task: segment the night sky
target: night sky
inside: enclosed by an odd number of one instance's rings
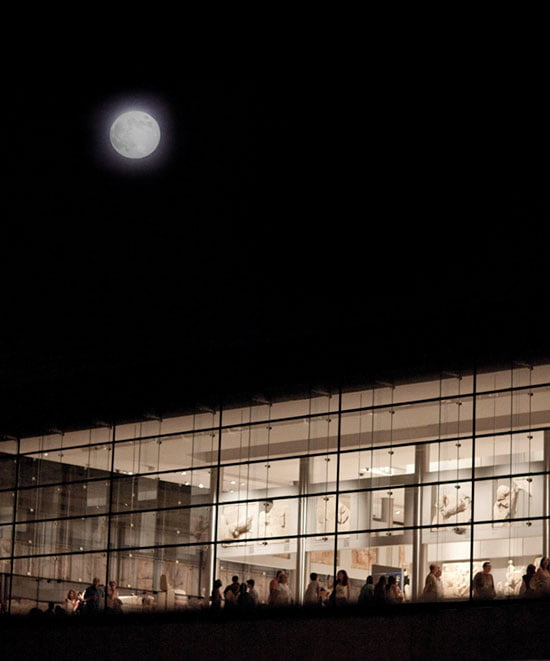
[[[264,392],[283,392],[411,373],[547,355],[549,138],[549,106],[540,88],[507,74],[478,80],[455,73],[404,71],[375,84],[368,76],[352,85],[346,79],[170,80],[135,78],[30,81],[10,91],[6,195],[2,227],[0,383],[1,431],[8,433],[51,427],[85,425],[99,419],[124,419]],[[163,159],[119,163],[105,140],[115,108],[134,104],[148,107],[161,123]]]

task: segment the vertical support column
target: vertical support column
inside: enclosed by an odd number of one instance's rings
[[[543,557],[550,557],[550,430],[544,430],[544,469],[545,473],[544,477],[543,498],[543,514],[545,518],[543,520]]]
[[[299,467],[299,490],[298,511],[298,523],[297,528],[298,532],[297,547],[296,570],[296,584],[295,603],[300,604],[302,603],[306,587],[307,574],[306,557],[306,541],[303,536],[307,533],[307,498],[309,478],[309,472],[310,464],[309,457],[301,457]]]
[[[210,483],[215,486],[212,496],[212,512],[210,534],[210,550],[208,559],[207,574],[208,587],[207,596],[211,593],[216,576],[217,556],[217,541],[219,513],[219,500],[221,477],[222,470],[221,465],[222,436],[223,416],[223,403],[220,402],[219,410],[218,433],[218,445],[217,460],[215,472],[215,481],[213,476]]]
[[[10,566],[9,580],[6,585],[8,604],[7,613],[11,614],[13,575],[15,566],[14,563],[15,545],[16,533],[17,508],[18,502],[18,491],[20,476],[20,439],[18,436],[16,440],[17,444],[15,462],[15,476],[13,504],[12,518],[11,535]],[[3,603],[5,603],[6,596],[3,596]]]
[[[202,594],[201,588],[205,587],[205,596],[208,598],[212,591],[215,578],[216,566],[216,545],[215,543],[217,531],[217,514],[218,492],[220,482],[219,477],[221,469],[218,467],[211,469],[211,483],[212,495],[211,500],[212,504],[211,508],[209,529],[210,531],[210,539],[207,541],[210,542],[206,548],[206,569],[204,579],[199,587],[199,594]]]
[[[336,477],[335,512],[335,534],[334,551],[333,574],[333,586],[335,585],[338,568],[337,569],[338,551],[338,523],[339,501],[340,479],[340,463],[341,441],[342,406],[342,391],[339,387],[338,400],[338,409],[337,413],[338,417],[337,434],[337,458]],[[329,405],[329,418],[331,414]]]
[[[425,544],[422,543],[422,511],[423,507],[422,486],[425,480],[425,476],[428,470],[428,457],[427,446],[423,444],[415,446],[415,482],[419,485],[415,488],[412,500],[413,547],[412,551],[413,559],[412,584],[412,600],[416,601],[422,592],[423,584],[423,578],[426,572],[426,553]]]
[[[472,426],[472,453],[471,476],[471,513],[470,536],[470,562],[469,599],[473,600],[473,568],[474,546],[474,534],[475,530],[474,525],[475,499],[475,477],[476,455],[477,407],[477,370],[474,368],[473,377]]]
[[[107,604],[107,591],[110,573],[111,555],[110,549],[111,545],[112,510],[113,490],[114,465],[115,459],[116,426],[112,425],[111,430],[111,462],[109,479],[108,502],[107,532],[106,557],[105,595],[104,604],[104,609]]]

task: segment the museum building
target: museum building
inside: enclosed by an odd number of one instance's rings
[[[287,573],[294,603],[301,603],[311,571],[330,589],[337,570],[345,569],[351,580],[351,601],[355,600],[368,575],[395,574],[408,602],[419,601],[430,563],[440,564],[445,600],[471,600],[471,577],[490,559],[498,598],[517,596],[526,566],[550,554],[550,362],[424,377],[332,392],[315,391],[295,398],[259,398],[246,404],[190,411],[178,416],[155,418],[0,440],[0,598],[12,615],[52,601],[62,603],[69,589],[84,590],[95,577],[118,582],[125,610],[141,609],[144,593],[154,596],[157,609],[199,608],[206,605],[215,578],[227,585],[235,574],[242,581],[253,578],[262,603],[267,601],[269,582],[280,568]]]

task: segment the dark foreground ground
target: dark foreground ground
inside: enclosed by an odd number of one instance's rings
[[[369,611],[356,609],[310,611],[305,608],[231,615],[206,612],[187,612],[90,618],[4,617],[0,619],[0,650],[2,659],[95,659],[107,661],[118,659],[258,659],[267,660],[312,659],[320,660],[333,659],[488,659],[503,660],[550,659],[550,601],[513,601],[495,603],[412,604]]]

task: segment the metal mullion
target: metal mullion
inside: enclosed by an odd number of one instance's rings
[[[470,570],[469,593],[469,600],[473,600],[473,565],[474,543],[474,525],[475,503],[475,487],[476,483],[475,474],[476,448],[477,397],[476,389],[477,383],[477,371],[475,368],[473,373],[472,416],[472,451],[471,474],[471,511],[470,534]]]
[[[218,441],[218,456],[216,472],[216,484],[214,497],[211,499],[214,510],[214,530],[212,530],[210,535],[213,546],[212,569],[211,584],[209,587],[210,594],[212,593],[216,570],[217,556],[217,540],[218,532],[219,510],[219,499],[220,487],[221,465],[222,434],[223,428],[222,422],[223,418],[223,402],[220,402],[219,407]]]
[[[16,464],[15,473],[15,483],[13,492],[14,494],[13,505],[11,538],[10,553],[10,571],[8,591],[8,599],[9,603],[8,610],[8,614],[11,614],[12,591],[14,567],[16,526],[17,514],[18,491],[20,459],[19,448],[20,450],[20,439],[18,436],[16,440],[17,444],[17,453],[15,457]]]
[[[111,555],[110,551],[111,539],[112,517],[113,478],[114,473],[115,455],[116,425],[112,424],[111,447],[111,468],[109,478],[108,508],[107,519],[107,545],[106,568],[105,570],[106,574],[105,587],[104,610],[107,606],[107,593],[110,569],[110,559]]]
[[[338,394],[338,404],[337,447],[336,453],[337,457],[336,476],[335,508],[334,539],[333,579],[333,590],[335,589],[337,573],[338,535],[338,521],[339,499],[340,463],[341,433],[342,411],[342,392],[341,387],[339,387]],[[330,403],[329,405],[329,418],[330,416]]]

